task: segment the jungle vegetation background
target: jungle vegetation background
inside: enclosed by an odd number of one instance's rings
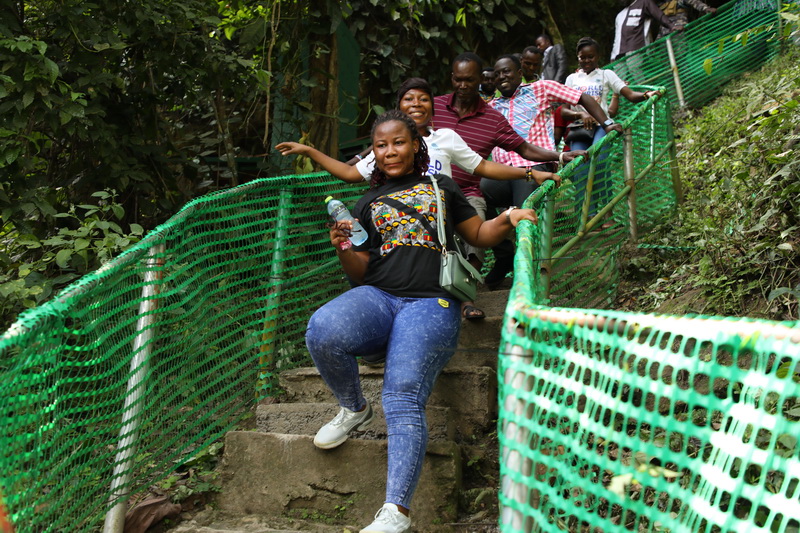
[[[563,0],[353,0],[341,3],[328,0],[262,1],[157,0],[88,2],[77,0],[0,1],[0,209],[3,223],[0,238],[0,314],[4,330],[20,311],[49,299],[57,290],[121,252],[194,197],[239,180],[235,158],[256,157],[264,161],[263,176],[286,173],[286,165],[272,148],[277,142],[302,138],[328,154],[338,153],[339,109],[337,70],[337,29],[346,25],[361,49],[359,92],[345,97],[357,107],[359,132],[366,133],[376,108],[392,106],[394,89],[406,76],[427,76],[438,93],[449,92],[449,62],[458,53],[471,49],[489,61],[501,53],[520,51],[545,30],[570,51],[579,37],[590,34],[600,42],[606,57],[613,37],[613,19],[620,7],[618,0],[598,0],[592,3]],[[295,138],[277,138],[272,128],[278,123],[290,126]],[[215,180],[211,160],[229,176],[227,184]]]

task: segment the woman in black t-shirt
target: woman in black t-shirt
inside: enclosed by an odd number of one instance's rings
[[[427,149],[412,118],[394,109],[377,118],[372,131],[376,167],[371,180],[372,187],[359,201],[353,211],[370,236],[364,244],[341,250],[351,225],[342,221],[329,234],[345,273],[357,286],[321,307],[310,320],[305,341],[319,372],[341,405],[340,413],[316,433],[315,445],[326,450],[343,444],[351,430],[361,428],[372,422],[373,410],[362,394],[356,357],[384,352],[386,356],[382,402],[387,423],[389,452],[386,498],[373,523],[361,532],[402,532],[410,530],[409,505],[421,471],[427,442],[425,407],[437,377],[455,350],[461,319],[458,301],[438,285],[441,248],[437,233],[437,210],[442,209],[449,241],[455,229],[469,244],[486,248],[497,244],[523,219],[536,223],[535,211],[512,207],[489,222],[480,219],[457,185],[446,175],[437,176],[441,194],[437,197],[429,177],[423,175],[428,165]],[[405,211],[396,201],[410,207]],[[433,231],[428,231],[421,217]]]

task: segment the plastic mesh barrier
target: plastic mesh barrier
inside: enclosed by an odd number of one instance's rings
[[[502,416],[500,421],[502,531],[653,531],[692,532],[797,531],[800,526],[800,447],[800,329],[797,324],[695,317],[673,317],[528,306],[518,300],[509,311],[499,368]],[[520,291],[526,277],[515,278],[515,293]]]
[[[307,363],[304,338],[308,317],[319,305],[347,288],[328,241],[323,199],[331,193],[351,204],[361,193],[323,174],[260,180],[196,200],[130,250],[61,293],[56,300],[24,314],[0,340],[0,488],[18,531],[90,531],[96,529],[113,502],[109,495],[143,490],[190,458],[192,453],[217,439],[249,412],[256,398],[272,394],[274,372]]]
[[[663,86],[667,88],[666,95],[674,107],[684,105],[699,107],[718,96],[725,84],[746,72],[753,70],[779,53],[781,43],[774,37],[782,31],[781,20],[777,13],[783,2],[771,0],[737,0],[724,4],[715,15],[706,15],[686,26],[685,30],[667,35],[651,44],[612,63],[608,66],[630,85],[634,84]],[[758,29],[749,33],[746,39],[733,40],[734,36],[749,29]],[[710,61],[710,74],[706,72],[707,61]],[[670,61],[670,47],[675,62]],[[719,41],[724,39],[724,44],[720,48]],[[621,98],[621,104],[627,102]]]
[[[673,210],[681,189],[669,163],[674,157],[667,104],[661,99],[654,105],[625,106],[622,114],[632,134],[624,140],[615,135],[594,150],[600,189],[611,190],[616,204],[602,209],[595,221],[611,227],[593,232],[591,217],[577,215],[574,185],[588,166],[571,165],[561,172],[565,184],[557,190],[545,184],[525,203],[541,214],[537,227],[524,222],[519,229],[514,284],[505,319],[498,369],[500,412],[498,429],[501,457],[501,530],[505,532],[560,531],[784,532],[800,530],[800,460],[798,452],[800,409],[800,329],[796,323],[702,317],[677,317],[582,310],[573,307],[606,307],[613,301],[617,274],[616,254],[624,241],[646,231]],[[758,67],[778,51],[776,5],[757,1],[743,0],[725,5],[716,17],[706,17],[671,38],[682,88],[680,99],[688,105],[700,105],[719,94],[720,86],[741,73]],[[611,66],[628,82],[664,85],[673,105],[680,104],[666,49],[665,38]],[[721,52],[716,45],[704,51],[703,45],[752,27],[766,25],[746,46],[728,42]],[[712,74],[708,77],[702,63],[712,56]]]

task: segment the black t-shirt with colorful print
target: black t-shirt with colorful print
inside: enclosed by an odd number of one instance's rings
[[[370,252],[369,262],[363,284],[377,287],[393,295],[401,297],[453,297],[439,285],[441,248],[438,237],[437,209],[442,205],[441,198],[437,199],[430,177],[411,174],[400,178],[391,179],[379,187],[368,191],[357,203],[353,210],[353,216],[359,219],[369,236],[366,242],[353,249]],[[444,216],[449,250],[452,245],[454,226],[478,214],[458,187],[449,176],[438,174],[437,179],[440,191],[445,200]],[[407,213],[399,213],[400,209],[382,201],[382,197],[388,197],[411,207]],[[415,215],[415,211],[424,217],[433,230],[432,235]]]

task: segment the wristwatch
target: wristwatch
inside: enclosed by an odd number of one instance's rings
[[[506,219],[512,226],[516,228],[517,227],[513,222],[511,219],[510,215],[513,210],[518,209],[519,209],[518,206],[510,206],[505,212]]]
[[[604,129],[611,125],[615,124],[615,121],[611,118],[607,118],[602,124],[602,125]]]

